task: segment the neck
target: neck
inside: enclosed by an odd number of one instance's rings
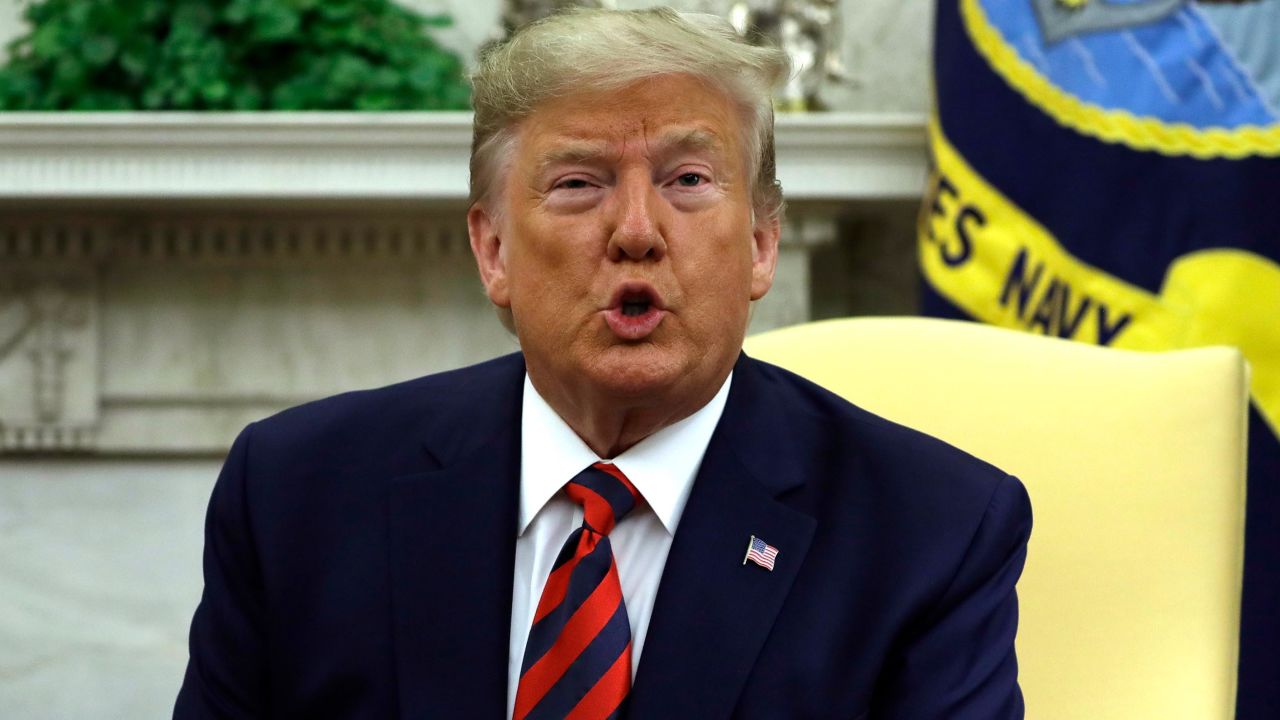
[[[707,404],[722,387],[731,366],[713,383],[708,383],[697,392],[672,391],[641,399],[620,398],[596,392],[579,384],[558,382],[551,378],[544,378],[530,368],[529,377],[534,387],[547,403],[600,458],[613,458],[652,434],[692,415]]]

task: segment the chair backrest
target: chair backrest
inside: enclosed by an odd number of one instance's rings
[[[1028,717],[1037,720],[1214,720],[1234,717],[1243,554],[1247,370],[1239,353],[1224,347],[1157,353],[1118,351],[964,322],[919,318],[862,318],[811,323],[749,337],[746,353],[803,375],[868,410],[939,437],[1020,477],[1029,489],[1035,516],[1027,564],[1019,585],[1020,619],[1017,648]]]

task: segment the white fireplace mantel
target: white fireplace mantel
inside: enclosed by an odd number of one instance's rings
[[[184,199],[394,199],[456,202],[466,200],[472,114],[464,112],[397,113],[0,113],[0,200],[99,199],[179,200]],[[779,114],[776,131],[780,179],[790,202],[916,198],[921,194],[926,170],[924,118],[907,114]]]

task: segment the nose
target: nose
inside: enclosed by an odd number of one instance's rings
[[[666,246],[659,215],[663,200],[646,173],[631,173],[619,178],[615,193],[615,224],[609,241],[608,256],[611,261],[657,259],[665,255]]]

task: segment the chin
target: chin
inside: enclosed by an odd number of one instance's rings
[[[688,378],[689,364],[679,357],[674,357],[651,346],[623,346],[614,346],[599,356],[585,369],[585,373],[596,386],[607,393],[618,397],[635,399],[661,395],[677,387],[682,379]]]

